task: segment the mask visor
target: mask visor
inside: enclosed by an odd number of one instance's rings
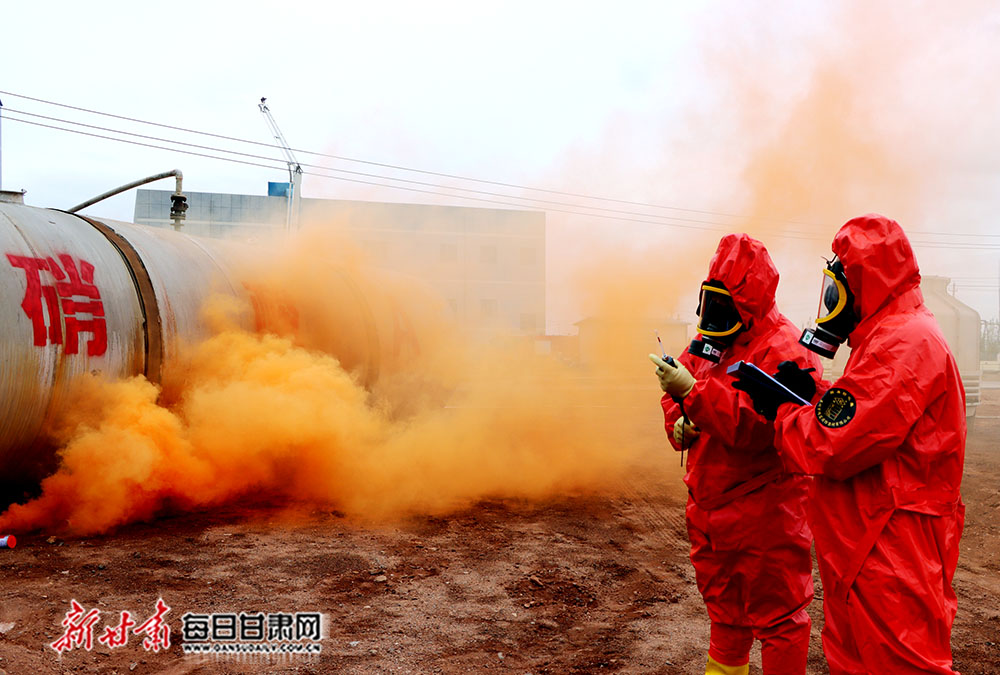
[[[825,268],[819,306],[817,314],[817,324],[825,323],[839,316],[847,305],[847,291],[845,286],[832,270]]]
[[[700,334],[709,337],[725,337],[733,335],[742,328],[742,322],[731,295],[725,288],[706,283],[701,286],[701,295],[699,305],[699,314],[700,318],[697,330]]]

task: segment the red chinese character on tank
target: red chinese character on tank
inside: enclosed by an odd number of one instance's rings
[[[59,262],[52,257],[40,258],[7,254],[10,265],[25,270],[27,286],[21,306],[32,323],[34,344],[41,347],[50,344],[65,344],[65,354],[79,354],[80,333],[90,333],[87,343],[87,356],[101,356],[107,351],[107,331],[103,304],[99,290],[94,282],[95,266],[80,258],[79,265],[70,254],[58,254]],[[49,274],[43,280],[43,271]]]
[[[76,647],[84,647],[88,652],[92,649],[94,625],[99,619],[100,611],[96,608],[84,613],[84,608],[74,599],[71,602],[71,608],[62,623],[66,630],[62,636],[49,646],[59,653],[71,650]]]
[[[137,623],[131,619],[131,614],[127,611],[122,611],[120,623],[115,627],[106,627],[103,635],[98,638],[99,642],[106,645],[110,648],[114,648],[124,646],[128,643],[129,631]]]
[[[156,613],[135,629],[133,633],[137,635],[144,633],[148,635],[142,642],[143,648],[149,651],[158,652],[161,648],[165,650],[170,648],[170,629],[168,624],[163,620],[163,616],[170,611],[170,607],[165,604],[160,597],[156,604]]]

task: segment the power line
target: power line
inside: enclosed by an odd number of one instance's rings
[[[591,200],[609,202],[641,207],[685,212],[725,218],[746,219],[746,215],[728,213],[710,210],[694,209],[542,188],[421,169],[388,163],[366,160],[302,149],[290,148],[294,152],[391,169],[497,186]],[[0,90],[0,94],[44,104],[130,122],[274,149],[282,149],[272,144],[166,124],[66,104],[7,91]],[[391,180],[447,189],[463,190],[514,199],[546,202],[535,198],[504,195],[451,186],[442,186],[403,179],[351,171],[344,169],[302,164],[305,166],[387,180]],[[1000,238],[1000,234],[920,231],[910,231],[915,235]],[[667,217],[653,214],[637,214],[633,212],[557,202],[547,202],[577,208],[596,209],[654,218]],[[787,224],[826,229],[825,225],[794,221],[763,221],[783,225]],[[676,220],[717,225],[726,225],[718,222],[669,217]],[[254,155],[216,148],[215,151],[260,158]],[[167,139],[158,139],[164,142],[200,147],[196,145]],[[62,120],[66,123],[88,126],[81,123]],[[790,232],[810,237],[812,233]],[[129,134],[131,132],[115,131],[115,133]]]
[[[918,248],[952,249],[956,250],[989,251],[1000,250],[1000,243],[984,243],[978,244],[972,243],[950,242],[937,242],[911,239],[909,239],[912,246]]]
[[[548,201],[549,203],[594,210],[612,211],[622,215],[611,216],[599,213],[589,213],[577,210],[549,207],[545,210],[581,216],[604,218],[627,222],[723,232],[730,232],[730,228],[721,223],[668,216],[661,216]],[[271,164],[264,164],[215,155],[92,133],[14,117],[7,117],[12,121],[107,140],[196,156],[267,168],[281,168]],[[309,170],[308,175],[384,188],[388,188],[452,198],[458,198],[523,209],[526,205],[507,201],[462,195],[342,177]],[[243,157],[253,158],[276,162],[281,161],[274,158],[153,137],[57,119],[66,123],[162,142],[233,154]],[[449,186],[439,185],[314,165],[303,165],[325,170],[343,172],[351,174],[428,186],[448,190],[458,190],[509,198],[527,200],[532,199]],[[778,234],[792,239],[796,233]],[[671,221],[684,221],[701,225],[685,224]],[[644,216],[640,218],[623,217],[623,215]],[[653,221],[645,217],[664,219]],[[717,227],[704,227],[711,224]],[[48,119],[44,116],[34,115]]]
[[[101,139],[195,156],[272,169],[284,167],[197,152],[97,134],[13,117],[6,118],[12,121]],[[310,175],[331,179],[363,184],[378,187],[396,189],[434,195],[490,203],[524,209],[525,205],[502,201],[462,195],[451,194],[402,186],[393,185],[314,172],[305,172]],[[601,214],[596,214],[560,209],[547,209],[587,217],[610,218],[654,225],[663,225],[702,230],[713,229],[699,226],[667,222],[615,217]],[[713,228],[719,231],[730,231],[725,228]]]
[[[175,148],[88,132],[12,117],[4,117],[11,121],[112,141],[234,163],[271,169],[281,169],[285,167],[275,164],[265,164],[205,153]],[[436,191],[331,175],[318,172],[305,172],[314,176],[384,188],[396,189],[442,197],[456,198],[523,209],[526,205],[499,200]],[[721,223],[707,223],[723,227],[713,227],[661,220],[655,221],[645,219],[584,212],[550,207],[545,210],[579,216],[608,219],[624,222],[710,231],[729,232],[732,228],[726,227]],[[937,248],[972,249],[1000,249],[1000,245],[986,244],[982,245],[912,241],[913,246]],[[776,237],[801,240],[824,241],[824,237],[800,232],[787,231],[770,233]],[[234,153],[242,156],[259,157],[268,161],[277,162],[282,160],[238,153]],[[690,220],[666,216],[650,216],[673,220]],[[442,189],[460,189],[441,185]]]
[[[173,148],[166,147],[135,141],[96,134],[78,130],[65,128],[33,121],[4,116],[6,120],[57,130],[78,134],[86,136],[146,147],[213,159],[215,159],[265,168],[284,168],[276,165],[270,165],[201,153]]]
[[[285,168],[274,164],[264,164],[215,155],[120,138],[52,125],[14,117],[4,117],[8,120],[41,127],[117,142],[201,157],[266,168]],[[523,209],[526,205],[510,202],[456,194],[447,193],[336,176],[318,172],[304,172],[318,177],[357,183],[377,187],[388,188],[433,195],[477,201]],[[656,225],[665,225],[692,229],[721,231],[728,232],[729,228],[721,227],[713,228],[669,222],[617,217],[596,213],[588,213],[567,209],[549,208],[547,210],[588,217],[611,218],[618,220]],[[280,160],[241,153],[233,153],[243,156],[256,157],[276,162]],[[444,189],[462,189],[445,186],[438,186]],[[662,218],[672,218],[669,216],[650,216]],[[389,180],[403,180],[389,178]]]
[[[8,111],[35,118],[102,131],[173,144],[236,155],[251,158],[278,161],[278,159],[269,157],[209,146],[200,145],[186,142],[141,134],[69,120],[8,108]],[[49,127],[70,131],[61,127]],[[26,122],[28,120],[18,120]]]
[[[382,167],[397,170],[481,183],[524,190],[534,191],[573,197],[626,204],[630,205],[671,210],[733,218],[745,218],[743,215],[642,202],[541,188],[415,168],[388,163],[366,160],[302,149],[290,148],[293,152]],[[0,90],[0,94],[96,115],[188,133],[200,135],[236,142],[276,149],[282,149],[273,144],[192,129],[109,113]]]
[[[532,201],[570,208],[544,207],[550,211],[586,217],[595,217],[636,223],[725,232],[731,231],[731,226],[720,222],[643,213],[509,195],[455,186],[450,186],[310,164],[305,165],[323,171],[331,171],[369,178],[394,181],[452,191],[458,191],[524,201]],[[280,162],[275,158],[140,134],[17,110],[7,109],[11,112],[82,127],[192,148],[270,162]],[[235,163],[272,169],[275,165],[249,161],[118,138],[7,116],[11,121],[113,141]],[[310,175],[372,186],[475,201],[524,209],[527,205],[505,201],[388,184],[310,171]],[[953,242],[935,242],[910,239],[914,247],[929,247],[939,249],[966,249],[989,250],[998,249],[1000,245]],[[774,236],[791,239],[822,241],[827,238],[817,234],[791,230],[769,231]],[[577,209],[608,212],[615,215],[583,212]],[[277,146],[251,142],[273,148]],[[53,103],[68,108],[76,107]],[[120,118],[106,113],[95,113]],[[647,218],[660,219],[653,222]]]
[[[638,216],[718,226],[725,224],[719,222],[651,214],[646,214],[629,211],[555,201],[529,197],[522,197],[456,186],[452,186],[355,171],[313,164],[301,163],[302,167],[314,168],[323,171],[330,171],[368,178],[401,182],[413,185],[449,190],[456,190],[475,194],[549,204],[558,206],[601,211],[630,216]],[[8,108],[8,111],[56,122],[112,133],[215,152],[220,152],[248,158],[270,161],[278,161],[270,157],[152,136],[37,114]],[[493,200],[483,200],[488,202],[516,206],[520,208],[525,206],[506,202],[497,202]],[[313,172],[304,172],[313,175],[331,178],[337,177]],[[729,231],[724,227],[704,228],[719,231]],[[52,128],[71,131],[62,127],[48,126]],[[16,121],[28,122],[29,121],[11,117]],[[357,181],[367,184],[374,184],[366,181]],[[557,211],[561,209],[549,209]]]

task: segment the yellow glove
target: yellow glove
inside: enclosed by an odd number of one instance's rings
[[[684,418],[680,416],[675,423],[673,430],[673,440],[684,449],[690,447],[700,434],[700,430],[694,425],[689,422],[685,423]]]
[[[661,389],[672,397],[680,399],[686,397],[693,387],[696,381],[683,364],[675,360],[676,367],[669,365],[660,357],[654,354],[649,354],[650,359],[657,367],[655,374],[659,377]]]

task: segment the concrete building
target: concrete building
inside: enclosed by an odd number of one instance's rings
[[[469,328],[499,326],[502,331],[517,335],[540,335],[545,333],[545,212],[342,200],[301,199],[300,222],[318,225],[334,223],[352,232],[359,244],[370,253],[376,264],[424,279],[441,294],[458,319]],[[187,192],[188,209],[182,230],[191,235],[234,238],[250,242],[260,235],[281,232],[286,226],[287,199],[282,196],[245,195]],[[169,228],[170,191],[137,190],[134,223]]]

